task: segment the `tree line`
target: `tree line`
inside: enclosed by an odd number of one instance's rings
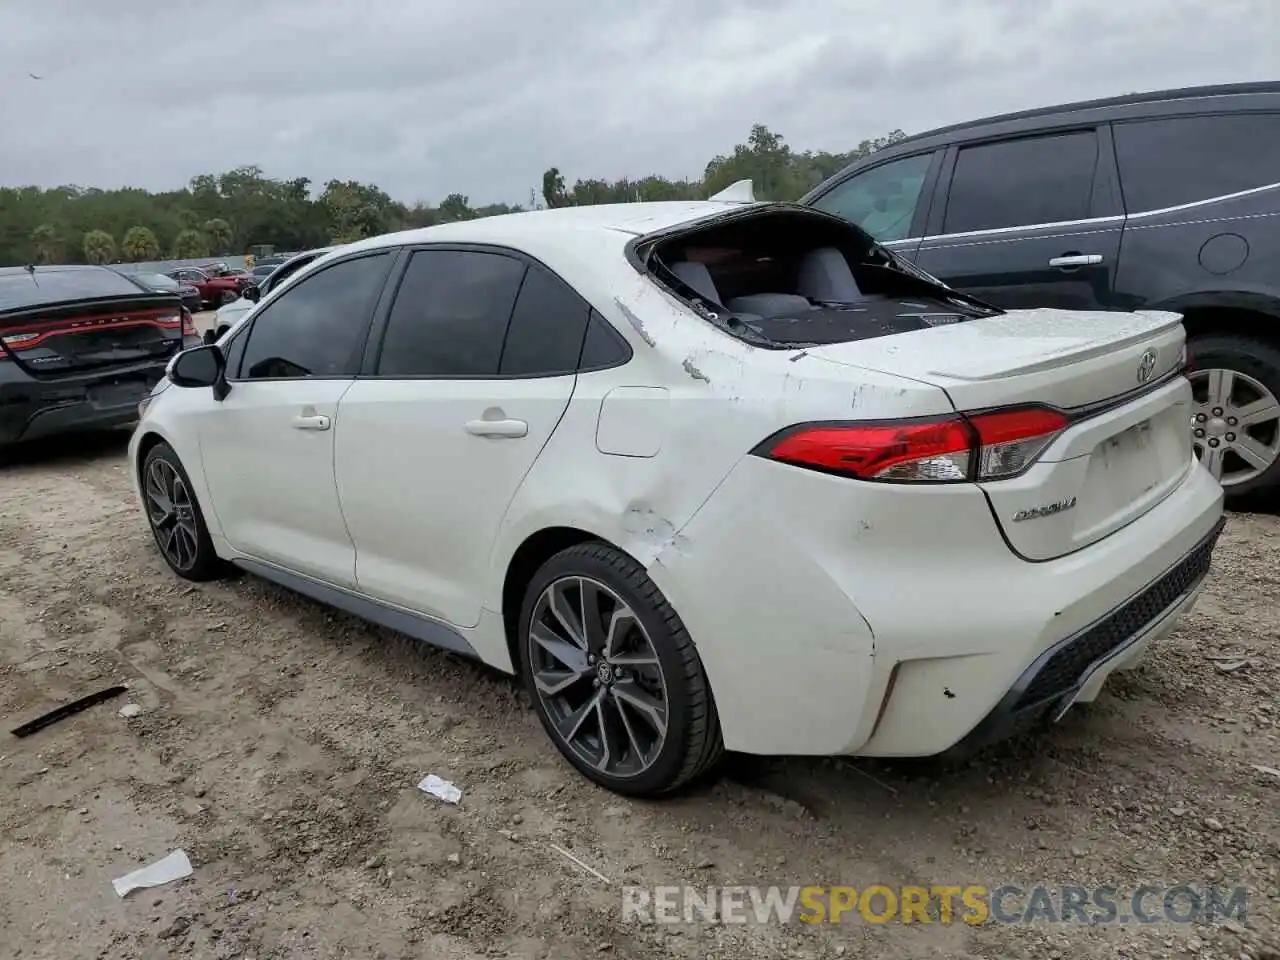
[[[861,143],[847,153],[797,151],[764,125],[753,125],[746,142],[708,162],[701,180],[673,180],[655,175],[637,179],[578,179],[570,185],[557,168],[548,169],[526,205],[498,203],[473,208],[467,195],[452,193],[436,204],[398,202],[375,185],[331,179],[317,192],[308,178],[271,179],[257,165],[194,177],[185,189],[155,193],[136,188],[106,190],[70,185],[47,189],[35,187],[0,187],[0,264],[107,263],[196,258],[249,252],[262,244],[291,251],[353,241],[382,233],[535,208],[625,202],[706,198],[737,180],[752,179],[758,199],[793,200],[856,159],[905,137],[901,130]]]

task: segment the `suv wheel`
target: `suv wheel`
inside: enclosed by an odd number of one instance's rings
[[[227,566],[216,554],[199,506],[196,500],[187,474],[174,450],[163,441],[148,451],[141,468],[141,484],[149,523],[156,542],[165,561],[177,575],[191,581],[205,581],[217,578],[227,572]]]
[[[1230,503],[1237,504],[1245,499],[1280,492],[1280,349],[1265,341],[1237,335],[1209,335],[1193,338],[1188,347],[1193,370],[1188,374],[1194,394],[1192,441],[1196,454],[1222,484]]]
[[[520,618],[519,647],[525,681],[544,728],[563,755],[584,775],[608,789],[634,797],[667,794],[713,767],[724,751],[711,689],[692,641],[679,617],[641,567],[623,552],[605,544],[589,543],[567,548],[544,564],[527,589]]]

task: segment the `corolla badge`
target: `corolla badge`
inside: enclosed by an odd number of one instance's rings
[[[1153,349],[1147,349],[1141,356],[1137,369],[1137,379],[1138,383],[1143,384],[1147,383],[1152,377],[1156,368],[1157,358],[1157,352]]]
[[[1074,496],[1051,503],[1019,510],[1012,515],[1012,522],[1018,522],[1052,516],[1074,508],[1077,503],[1077,498]]]

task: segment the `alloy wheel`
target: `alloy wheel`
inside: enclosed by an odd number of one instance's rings
[[[194,567],[197,559],[199,542],[194,505],[186,484],[174,466],[164,459],[156,458],[147,467],[145,493],[148,516],[158,544],[167,561],[177,570],[186,571]]]
[[[633,778],[651,767],[661,753],[668,733],[668,690],[656,648],[636,613],[614,590],[594,579],[567,575],[548,584],[534,604],[527,641],[533,685],[558,739],[583,761],[607,777]]]
[[[1254,479],[1269,469],[1280,457],[1280,403],[1270,390],[1254,377],[1236,370],[1211,368],[1193,371],[1189,376],[1193,390],[1194,401],[1191,425],[1193,446],[1198,457],[1224,487],[1231,487]]]

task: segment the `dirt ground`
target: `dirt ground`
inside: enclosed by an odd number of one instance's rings
[[[629,802],[595,788],[559,760],[514,681],[443,653],[426,651],[250,577],[197,588],[168,573],[130,496],[122,434],[32,447],[0,470],[0,958],[532,958],[937,958],[1201,958],[1272,960],[1280,956],[1280,778],[1252,766],[1280,766],[1280,519],[1265,515],[1234,515],[1216,554],[1210,586],[1195,612],[1140,670],[1114,680],[1096,705],[1074,710],[1049,733],[1001,747],[964,766],[735,758],[720,780],[665,803]],[[1243,885],[1250,891],[1247,920],[1203,925],[811,924],[624,924],[620,886],[679,884],[920,884]],[[119,899],[110,880],[179,848],[191,855],[193,878]],[[131,691],[23,740],[7,731],[55,706],[119,681]],[[414,788],[427,772],[455,781],[465,794],[452,808]],[[585,871],[548,844],[557,844],[601,875]],[[117,714],[126,701],[142,707],[132,720]]]

